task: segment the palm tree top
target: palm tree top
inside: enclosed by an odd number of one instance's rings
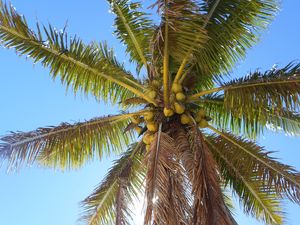
[[[159,21],[153,20],[138,1],[109,0],[111,11],[115,14],[114,33],[125,46],[128,57],[136,66],[138,76],[132,73],[115,57],[114,52],[105,42],[86,44],[78,37],[71,38],[65,30],[58,32],[51,26],[38,25],[33,30],[29,28],[25,18],[16,12],[13,7],[0,1],[0,40],[5,47],[14,48],[20,55],[26,55],[50,69],[52,78],[60,78],[63,84],[74,91],[94,96],[98,100],[118,105],[122,111],[119,115],[110,115],[72,124],[63,123],[55,127],[43,127],[31,132],[14,132],[0,138],[0,158],[7,161],[10,168],[17,168],[21,165],[35,162],[44,166],[65,169],[79,168],[90,160],[114,153],[122,153],[103,181],[88,198],[82,202],[84,210],[82,220],[87,224],[128,224],[130,220],[129,205],[144,192],[146,197],[145,224],[191,224],[195,225],[236,224],[230,212],[231,208],[224,191],[229,188],[240,198],[245,212],[268,224],[284,224],[284,213],[281,207],[282,199],[287,198],[296,203],[300,203],[300,174],[292,167],[276,161],[265,149],[255,143],[255,139],[270,125],[283,129],[286,133],[299,134],[300,125],[299,118],[300,64],[293,62],[282,68],[274,68],[266,72],[256,71],[244,77],[230,80],[229,75],[238,61],[244,58],[248,49],[258,42],[261,31],[265,29],[278,10],[278,0],[261,1],[219,0],[204,1],[182,0],[158,0],[151,5],[160,17]],[[123,146],[129,146],[126,151]]]

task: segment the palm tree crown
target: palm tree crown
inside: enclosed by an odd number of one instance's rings
[[[300,126],[299,108],[300,78],[300,64],[292,63],[280,69],[276,68],[265,72],[256,71],[244,77],[225,81],[236,63],[245,56],[247,49],[257,42],[259,34],[273,18],[278,9],[278,2],[274,0],[254,0],[250,1],[230,0],[211,0],[207,1],[185,0],[157,0],[152,6],[161,18],[158,24],[143,10],[140,2],[124,0],[108,0],[112,11],[115,15],[115,34],[125,46],[131,62],[135,63],[139,78],[126,69],[115,57],[113,50],[104,43],[85,44],[78,37],[70,38],[65,31],[59,33],[51,26],[37,25],[34,30],[29,28],[25,19],[13,9],[0,1],[0,40],[3,45],[29,57],[50,69],[52,78],[60,77],[62,83],[76,92],[92,95],[98,100],[118,105],[123,111],[118,115],[111,115],[73,124],[64,123],[55,127],[40,128],[31,132],[15,132],[1,137],[0,158],[7,161],[11,169],[35,162],[44,166],[65,169],[79,168],[90,160],[108,155],[112,152],[121,154],[104,179],[89,197],[82,202],[83,214],[81,221],[89,225],[104,224],[126,225],[130,223],[130,205],[145,193],[146,203],[144,225],[228,225],[237,224],[231,214],[230,198],[226,194],[226,190],[231,190],[240,198],[245,212],[268,224],[284,224],[284,213],[281,207],[284,198],[300,204],[300,177],[298,172],[292,167],[276,161],[267,150],[255,143],[255,138],[271,125],[291,134],[299,134]]]

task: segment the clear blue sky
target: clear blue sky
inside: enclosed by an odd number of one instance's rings
[[[52,81],[48,75],[48,71],[37,65],[33,66],[31,61],[15,55],[14,51],[0,48],[0,63],[1,67],[0,80],[0,134],[5,134],[9,131],[29,131],[41,126],[50,125],[56,125],[63,121],[70,122],[86,119],[105,114],[115,112],[112,108],[81,96],[74,97],[72,93],[65,90],[58,81]],[[0,225],[74,225],[80,211],[78,203],[88,195],[100,181],[109,166],[110,161],[108,159],[101,162],[94,162],[78,171],[63,172],[33,167],[24,169],[18,173],[6,175],[5,168],[0,168]],[[50,22],[60,30],[68,19],[69,34],[77,34],[87,42],[94,40],[106,40],[118,50],[117,55],[121,61],[125,60],[122,47],[112,35],[112,15],[108,13],[108,7],[105,1],[97,0],[74,1],[40,0],[11,0],[18,11],[26,15],[29,23],[34,24],[37,18],[44,23]],[[299,26],[300,16],[299,12],[300,1],[283,1],[280,13],[267,32],[263,34],[262,41],[250,51],[246,59],[238,65],[234,74],[239,77],[256,68],[269,69],[276,63],[282,66],[293,60],[300,58],[299,54],[300,50],[299,39],[300,31]],[[267,133],[258,141],[270,150],[280,151],[275,155],[285,163],[292,165],[300,170],[300,138],[288,137],[281,134]],[[285,205],[289,225],[298,225],[300,220],[300,206],[289,203]],[[257,225],[261,224],[244,215],[237,209],[236,217],[240,225]]]

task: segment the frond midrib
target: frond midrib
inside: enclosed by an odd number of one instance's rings
[[[127,21],[117,3],[113,3],[116,5],[116,8],[121,19],[122,20],[127,31],[132,40],[135,47],[144,65],[146,69],[148,68],[148,64],[146,59],[140,46],[140,44],[137,40],[133,32],[127,22]]]

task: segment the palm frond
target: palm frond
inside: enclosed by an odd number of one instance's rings
[[[184,182],[184,178],[182,168],[176,159],[174,141],[168,134],[161,132],[161,127],[155,138],[145,159],[147,164],[146,187],[146,192],[147,206],[144,224],[188,224],[189,212],[189,196],[185,195]]]
[[[142,86],[129,72],[125,71],[122,65],[118,63],[114,57],[114,53],[108,49],[106,45],[95,45],[97,44],[86,45],[78,38],[69,38],[66,32],[59,33],[49,24],[49,28],[43,27],[44,32],[42,32],[39,24],[37,24],[37,34],[29,28],[24,17],[20,16],[12,7],[8,8],[4,3],[0,3],[0,38],[5,46],[9,48],[14,48],[20,54],[26,55],[33,59],[35,63],[40,62],[44,67],[49,67],[53,78],[60,76],[61,82],[67,86],[72,88],[74,92],[81,91],[86,94],[92,94],[98,99],[100,98],[114,102],[125,99],[129,97],[138,96],[143,98],[155,104],[153,100],[146,96]]]
[[[250,171],[241,170],[241,165],[244,165],[248,163],[246,158],[241,158],[239,162],[233,160],[235,152],[233,151],[228,151],[228,148],[225,147],[226,143],[220,144],[223,140],[213,135],[208,135],[204,138],[214,156],[218,164],[218,167],[224,180],[225,186],[230,186],[239,197],[239,199],[244,208],[244,212],[251,215],[257,219],[261,220],[268,224],[276,225],[283,224],[283,214],[281,206],[280,198],[275,192],[274,188],[266,189],[263,183],[263,180],[259,178],[257,174],[254,170]]]
[[[130,54],[131,60],[136,62],[138,66],[138,72],[143,65],[147,70],[150,53],[150,41],[153,35],[155,29],[153,23],[150,19],[147,14],[141,11],[142,3],[138,1],[130,2],[127,0],[108,0],[111,6],[112,11],[116,14],[115,23],[115,33],[120,40],[127,46],[126,51]]]
[[[300,64],[291,63],[281,69],[273,69],[264,73],[257,71],[245,77],[236,79],[225,83],[220,87],[200,92],[189,97],[190,102],[202,96],[220,91],[224,91],[224,97],[225,95],[224,103],[226,107],[236,107],[240,114],[245,111],[252,112],[258,109],[258,110],[269,107],[275,110],[280,110],[284,108],[290,111],[294,111],[299,109],[300,75]]]
[[[129,149],[121,155],[121,156],[114,164],[101,184],[97,187],[93,193],[82,202],[82,206],[84,207],[83,215],[81,219],[85,224],[94,225],[99,224],[108,225],[112,224],[121,225],[127,225],[130,220],[129,209],[129,205],[133,203],[134,199],[137,199],[143,185],[144,175],[144,168],[142,161],[144,156],[140,154],[140,150],[145,148],[141,141],[131,145]]]
[[[231,153],[231,163],[237,166],[238,171],[243,172],[247,174],[251,174],[255,173],[257,177],[256,178],[261,181],[262,188],[270,192],[274,191],[278,196],[284,196],[297,203],[300,203],[300,174],[295,169],[290,166],[280,163],[270,156],[270,152],[266,152],[264,148],[257,145],[253,142],[242,138],[243,137],[237,137],[229,133],[221,132],[212,127],[209,128],[219,135],[219,136],[215,138],[216,145],[228,151],[228,154]],[[245,163],[240,163],[241,159],[245,161]]]
[[[29,132],[22,132],[12,133],[6,136],[1,137],[0,152],[0,158],[8,161],[11,168],[17,168],[23,164],[32,164],[36,159],[43,165],[64,168],[77,168],[87,161],[96,158],[94,157],[102,158],[103,155],[109,155],[111,151],[120,152],[120,148],[127,144],[133,137],[130,132],[124,133],[123,130],[127,125],[132,114],[125,114],[120,115],[96,118],[85,122],[79,122],[74,124],[62,123],[61,125],[54,127],[38,128],[37,130]]]
[[[219,129],[229,130],[233,133],[238,135],[241,134],[244,136],[254,139],[259,135],[266,129],[274,131],[283,131],[288,134],[296,136],[300,136],[300,115],[297,113],[289,111],[285,109],[277,110],[266,107],[257,109],[257,107],[251,111],[245,111],[244,110],[242,114],[239,109],[235,106],[231,107],[226,107],[225,104],[224,95],[216,94],[204,96],[199,101],[199,105],[206,110],[208,116],[212,118],[212,124]]]
[[[188,160],[194,166],[192,178],[191,184],[192,183],[194,201],[193,206],[193,224],[199,225],[197,224],[213,225],[220,224],[229,225],[234,223],[225,204],[218,177],[217,172],[217,166],[204,140],[202,135],[197,127],[192,127],[189,134],[189,138],[192,151],[193,158]]]
[[[246,50],[256,43],[261,32],[273,18],[278,9],[278,0],[269,0],[265,1],[261,0],[248,1],[232,0],[210,0],[208,1],[202,1],[202,9],[203,13],[211,16],[206,27],[208,40],[201,50],[195,57],[200,70],[201,70],[199,76],[206,76],[208,80],[214,75],[221,74],[225,74],[230,71],[235,64],[246,55]]]

